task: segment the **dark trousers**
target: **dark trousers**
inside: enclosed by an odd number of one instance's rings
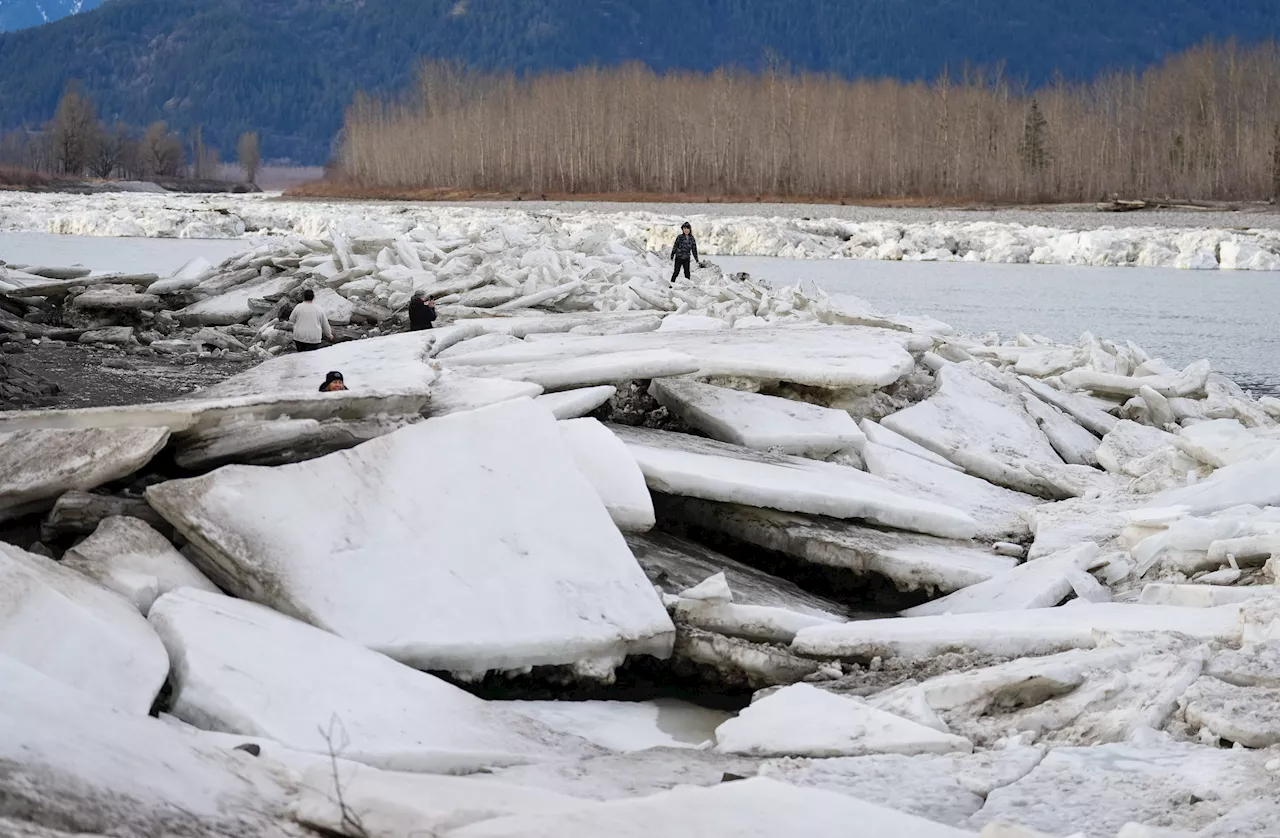
[[[671,282],[675,281],[683,268],[685,279],[690,279],[690,257],[679,257],[675,259],[675,267],[671,278]]]
[[[294,342],[296,350],[300,352],[312,351],[317,350],[321,347],[321,343],[309,343],[295,340]]]

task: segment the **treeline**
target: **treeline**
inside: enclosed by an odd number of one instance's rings
[[[39,129],[18,129],[0,134],[0,165],[54,176],[138,179],[189,177],[196,179],[216,179],[222,167],[221,154],[215,146],[205,144],[201,127],[193,128],[184,136],[170,129],[165,121],[157,121],[144,128],[118,121],[109,123],[100,119],[94,101],[72,82],[59,100],[54,117]],[[248,183],[255,183],[261,167],[261,153],[257,134],[250,132],[241,136],[236,151],[238,162]]]
[[[619,67],[637,61],[657,72],[710,72],[729,65],[759,73],[773,56],[799,72],[829,73],[845,78],[937,79],[946,67],[1004,65],[1009,77],[1040,87],[1060,71],[1071,81],[1088,80],[1106,68],[1148,66],[1207,37],[1257,40],[1280,36],[1280,3],[1271,0],[702,0],[469,0],[111,0],[93,11],[28,30],[0,35],[0,130],[44,124],[70,78],[80,80],[108,117],[143,126],[160,115],[181,134],[203,124],[207,142],[229,151],[244,131],[259,131],[272,158],[320,165],[334,152],[331,144],[357,89],[383,94],[410,86],[419,59],[453,60],[477,70],[525,74],[568,71],[581,66]]]
[[[344,175],[359,187],[403,189],[432,187],[539,193],[632,193],[849,198],[896,197],[1078,201],[1119,195],[1216,199],[1260,199],[1280,194],[1280,49],[1274,42],[1246,48],[1230,44],[1199,46],[1148,70],[1105,74],[1088,83],[1054,82],[1033,91],[1011,83],[998,72],[970,72],[926,82],[856,80],[771,69],[763,72],[657,73],[639,66],[535,75],[477,74],[439,63],[424,64],[416,87],[394,100],[361,95],[347,111],[339,161]]]

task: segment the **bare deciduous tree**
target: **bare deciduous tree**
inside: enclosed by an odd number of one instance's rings
[[[152,176],[176,176],[182,173],[184,162],[184,153],[182,141],[169,130],[167,123],[158,121],[149,126],[143,138],[140,150],[141,166],[146,174]]]
[[[259,135],[255,132],[247,132],[240,136],[237,146],[238,162],[244,172],[246,181],[251,184],[256,183],[261,166],[261,157]]]
[[[618,193],[849,198],[1021,199],[1094,200],[1111,194],[1228,199],[1267,198],[1273,190],[1280,103],[1280,46],[1268,42],[1251,48],[1206,44],[1143,72],[1110,72],[1086,84],[1056,80],[1034,92],[1011,85],[1001,69],[972,70],[931,83],[846,79],[790,72],[776,64],[760,75],[735,72],[656,74],[640,65],[529,76],[479,75],[448,64],[425,64],[417,85],[401,97],[357,96],[345,119],[339,158],[343,174],[362,186],[401,189],[430,187],[533,193]]]
[[[120,165],[129,137],[128,127],[123,123],[119,122],[112,128],[101,127],[95,147],[95,153],[89,165],[90,170],[96,177],[104,179],[109,178],[115,173]]]
[[[99,129],[95,106],[91,100],[81,92],[78,85],[73,83],[68,86],[59,102],[53,119],[48,127],[57,166],[62,173],[73,176],[81,176],[95,155]]]

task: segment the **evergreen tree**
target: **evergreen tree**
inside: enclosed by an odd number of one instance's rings
[[[1019,146],[1019,157],[1025,170],[1034,174],[1042,173],[1048,166],[1050,161],[1047,132],[1048,124],[1036,100],[1032,100],[1026,116],[1023,133]]]

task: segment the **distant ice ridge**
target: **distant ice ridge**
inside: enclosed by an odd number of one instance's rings
[[[1156,267],[1196,270],[1280,271],[1280,230],[1148,226],[1086,230],[992,221],[907,222],[708,215],[677,216],[644,211],[617,212],[530,210],[421,204],[293,202],[279,200],[277,195],[198,196],[133,194],[79,195],[7,193],[0,196],[0,231],[82,235],[181,238],[238,238],[253,235],[295,235],[307,237],[405,235],[426,227],[435,235],[469,236],[478,228],[506,227],[519,235],[557,233],[628,237],[652,252],[667,251],[673,231],[686,218],[693,223],[703,256],[729,255],[824,259],[853,259]]]

